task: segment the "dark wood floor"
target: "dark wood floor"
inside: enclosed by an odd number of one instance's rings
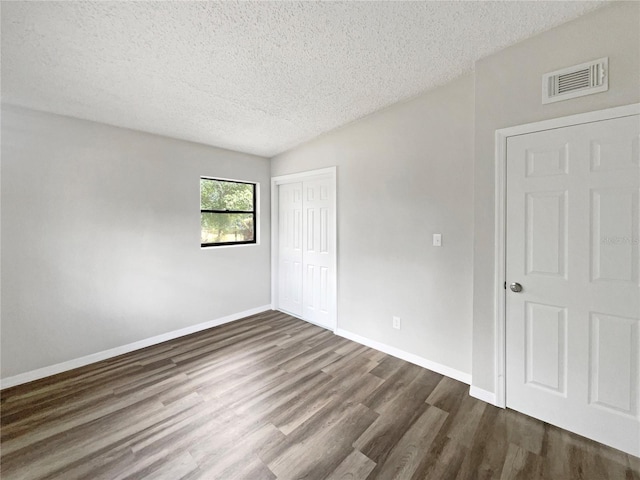
[[[640,460],[512,411],[498,409],[470,397],[466,385],[347,340],[322,329],[277,312],[269,312],[2,392],[1,479],[137,479],[248,479],[408,479],[619,479],[640,480]]]

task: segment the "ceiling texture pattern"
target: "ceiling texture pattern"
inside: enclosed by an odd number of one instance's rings
[[[475,60],[605,5],[601,2],[559,1],[507,2],[401,2],[188,2],[184,1],[124,2],[1,2],[2,102],[270,157],[321,134],[472,71]]]

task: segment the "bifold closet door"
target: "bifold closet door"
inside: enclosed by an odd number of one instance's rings
[[[280,184],[278,187],[278,279],[277,308],[281,310],[328,329],[334,329],[336,321],[335,294],[335,256],[336,252],[335,237],[335,182],[333,177],[315,177],[301,182]]]

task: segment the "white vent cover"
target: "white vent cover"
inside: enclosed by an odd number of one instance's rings
[[[546,104],[601,92],[608,90],[608,56],[600,59],[566,68],[545,74],[542,79],[542,103]]]

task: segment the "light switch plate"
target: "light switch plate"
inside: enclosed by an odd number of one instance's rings
[[[442,235],[440,234],[433,234],[433,246],[435,246],[440,247],[442,244]]]

